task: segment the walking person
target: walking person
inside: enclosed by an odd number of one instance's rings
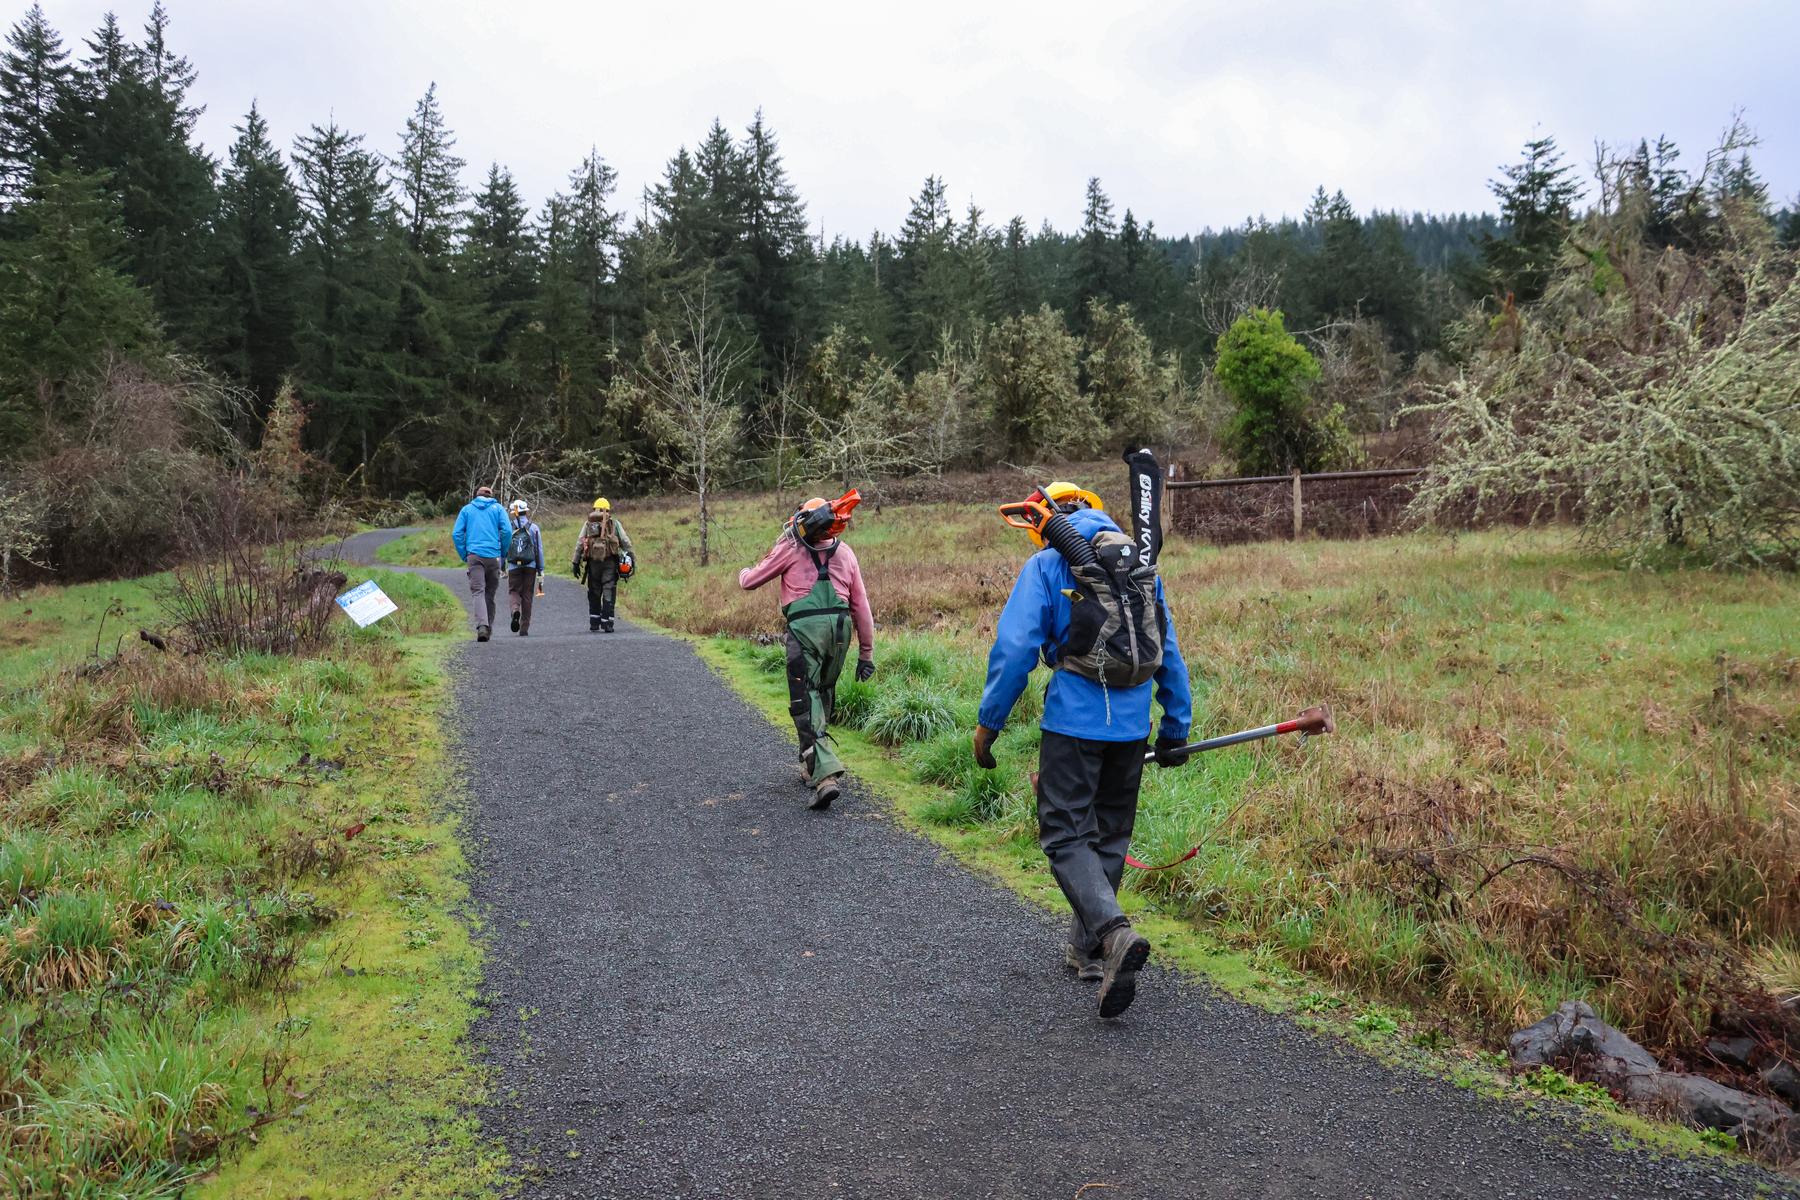
[[[1148,958],[1151,944],[1131,927],[1116,898],[1132,833],[1150,725],[1152,694],[1163,711],[1153,750],[1160,766],[1181,766],[1191,718],[1190,681],[1153,559],[1143,563],[1132,540],[1107,516],[1097,495],[1068,483],[1056,483],[1031,498],[1045,518],[1064,519],[1075,531],[1028,559],[998,620],[973,742],[974,758],[983,769],[997,766],[991,748],[1040,660],[1053,669],[1043,704],[1036,797],[1041,847],[1073,913],[1064,960],[1080,979],[1100,981],[1099,1013],[1106,1018],[1119,1016],[1134,1000],[1137,972]],[[1086,560],[1079,573],[1070,568],[1057,544]],[[1046,539],[1034,530],[1032,537],[1043,548]]]
[[[458,559],[466,563],[470,594],[477,599],[474,621],[477,640],[485,643],[490,638],[504,566],[503,561],[511,540],[511,526],[504,508],[494,497],[492,487],[480,486],[470,501],[459,512],[452,531],[453,545]]]
[[[609,499],[600,497],[595,500],[578,538],[570,572],[580,581],[585,578],[590,612],[590,632],[602,631],[609,633],[614,631],[616,592],[621,574],[631,571],[634,560],[632,543],[623,526],[612,513]]]
[[[530,518],[530,506],[523,498],[511,503],[511,530],[507,555],[507,573],[512,632],[520,636],[529,636],[535,590],[544,567],[540,527]]]
[[[787,623],[786,659],[791,715],[798,735],[800,763],[814,792],[813,809],[826,809],[841,793],[843,768],[827,728],[835,706],[835,689],[848,656],[852,628],[861,647],[855,675],[860,682],[873,676],[874,624],[859,562],[841,536],[860,497],[853,491],[835,504],[816,497],[801,505],[768,553],[754,566],[740,571],[739,587],[750,591],[779,579],[781,611]]]

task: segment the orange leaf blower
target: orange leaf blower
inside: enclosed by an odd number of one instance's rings
[[[862,498],[858,490],[853,488],[836,500],[828,501],[821,497],[814,497],[801,504],[788,522],[788,530],[802,543],[815,544],[840,536],[848,528],[852,513]]]

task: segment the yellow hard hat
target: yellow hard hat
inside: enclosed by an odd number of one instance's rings
[[[597,497],[593,504],[593,509],[600,510],[610,511],[611,506],[609,500],[604,497]]]
[[[1046,498],[1060,505],[1081,502],[1095,510],[1104,511],[1104,504],[1096,494],[1068,481],[1058,481],[1050,484],[1045,488]]]

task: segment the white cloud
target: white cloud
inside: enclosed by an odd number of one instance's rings
[[[1696,156],[1740,104],[1766,139],[1756,158],[1780,197],[1800,187],[1791,48],[1800,38],[1800,6],[1781,0],[1695,6],[1656,0],[1523,0],[1510,6],[1293,0],[1281,6],[1134,0],[1109,5],[928,0],[901,5],[669,3],[650,5],[542,0],[321,0],[305,4],[254,4],[236,0],[170,0],[174,45],[198,66],[203,140],[220,154],[253,96],[283,141],[329,115],[389,151],[414,102],[433,79],[474,183],[494,159],[510,167],[534,203],[559,186],[591,144],[618,170],[628,209],[680,144],[696,143],[715,114],[737,131],[763,106],[817,226],[861,237],[872,227],[895,229],[925,174],[943,174],[957,209],[973,197],[996,223],[1015,213],[1068,228],[1078,221],[1085,178],[1099,174],[1115,202],[1171,233],[1300,210],[1314,186],[1341,187],[1360,208],[1478,209],[1489,203],[1486,182],[1536,129],[1553,133],[1583,163],[1592,142],[1668,133]],[[99,0],[48,0],[44,8],[68,41],[79,44],[106,8]],[[134,33],[143,13],[120,12]]]

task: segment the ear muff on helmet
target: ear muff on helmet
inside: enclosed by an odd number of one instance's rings
[[[791,523],[796,538],[807,544],[825,540],[835,519],[835,515],[827,501],[820,497],[814,497],[804,502],[796,511]]]
[[[837,500],[827,501],[820,497],[813,497],[802,504],[790,520],[789,527],[798,539],[809,544],[815,544],[841,535],[848,527],[852,513],[861,500],[860,491],[852,489]]]
[[[1058,481],[1050,484],[1042,490],[1046,498],[1055,504],[1059,510],[1065,513],[1084,507],[1104,512],[1104,504],[1096,494],[1067,481]]]

